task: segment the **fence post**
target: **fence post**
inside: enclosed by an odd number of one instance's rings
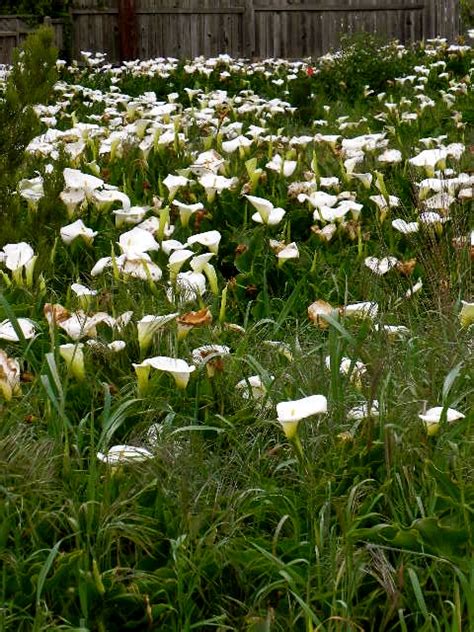
[[[243,54],[245,57],[252,58],[255,54],[255,17],[254,4],[253,0],[245,0],[244,9],[244,13],[242,14],[243,22],[243,27],[242,31],[243,35]]]
[[[137,35],[137,18],[136,13],[135,0],[119,0],[119,7],[118,19],[119,29],[119,48],[121,61],[133,59],[138,56]]]
[[[16,40],[16,47],[19,48],[21,42],[20,33],[20,20],[17,16],[15,20]]]

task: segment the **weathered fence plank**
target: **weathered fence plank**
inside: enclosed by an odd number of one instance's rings
[[[106,51],[111,62],[134,57],[147,58],[159,56],[190,58],[200,55],[213,56],[222,53],[238,56],[261,58],[282,56],[289,57],[316,56],[338,46],[341,34],[365,31],[397,38],[404,42],[441,36],[453,41],[460,32],[459,0],[159,0],[74,0],[69,13],[72,24],[72,56],[78,59],[81,50]],[[0,16],[0,63],[11,62],[13,48],[20,44],[30,29],[22,16]],[[64,41],[64,24],[59,20],[52,20],[58,43],[61,49]]]

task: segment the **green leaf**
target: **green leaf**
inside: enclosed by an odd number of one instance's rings
[[[408,568],[408,573],[412,586],[415,596],[417,604],[421,612],[427,621],[429,617],[428,610],[426,604],[420,584],[416,573],[413,568]]]
[[[131,399],[123,402],[115,408],[115,410],[111,411],[109,406],[105,407],[102,417],[103,421],[102,425],[103,427],[97,446],[97,450],[101,451],[108,445],[113,435],[126,420],[130,413],[130,409],[134,407],[136,403],[141,400],[136,399]]]
[[[449,372],[444,381],[442,391],[442,399],[444,405],[446,400],[455,381],[460,373],[463,366],[463,362],[460,362]]]
[[[42,567],[38,576],[36,594],[36,607],[38,608],[40,604],[41,596],[48,573],[59,551],[59,549],[64,539],[59,540],[50,551],[46,560]]]

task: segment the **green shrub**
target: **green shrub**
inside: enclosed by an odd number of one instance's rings
[[[399,49],[396,42],[383,42],[377,37],[367,33],[356,34],[343,36],[341,40],[341,49],[332,55],[322,57],[319,67],[320,72],[314,75],[316,92],[331,100],[345,100],[352,103],[359,99],[364,97],[366,85],[376,93],[385,90],[389,81],[408,72],[413,66],[416,55],[416,49]]]
[[[22,49],[15,51],[13,66],[0,102],[0,159],[0,215],[4,219],[15,214],[15,204],[12,194],[16,187],[21,166],[24,160],[24,152],[27,145],[38,132],[39,122],[33,110],[33,105],[47,101],[57,78],[56,66],[57,52],[53,45],[54,33],[50,27],[42,27],[27,38]]]
[[[460,5],[461,17],[465,27],[472,27],[474,24],[474,8],[472,0],[460,0]]]
[[[69,0],[1,0],[0,5],[0,14],[26,14],[39,17],[50,16],[56,16],[67,12],[70,4]]]

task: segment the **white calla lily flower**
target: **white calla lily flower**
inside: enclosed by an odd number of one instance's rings
[[[398,163],[402,161],[402,155],[400,151],[396,149],[386,149],[382,154],[378,156],[377,160],[382,163],[393,164]]]
[[[92,243],[94,238],[98,233],[90,228],[86,227],[84,223],[80,218],[78,220],[68,225],[64,226],[60,229],[60,235],[63,242],[68,245],[72,243],[76,238],[82,238],[84,242],[88,244]]]
[[[297,166],[297,161],[291,160],[284,160],[278,153],[266,164],[266,168],[277,172],[281,174],[285,177],[289,177],[292,176]]]
[[[126,445],[114,445],[106,453],[98,452],[97,455],[98,460],[109,465],[114,466],[130,463],[139,463],[147,460],[153,458],[154,454],[147,449],[141,447]]]
[[[210,259],[214,256],[214,253],[205,253],[200,255],[196,256],[190,261],[190,265],[193,271],[197,273],[202,273],[206,276],[211,292],[216,295],[218,294],[218,285],[217,274],[215,269],[213,265],[209,263]]]
[[[93,191],[104,186],[104,181],[101,179],[92,175],[82,173],[82,172],[76,169],[69,168],[65,168],[63,174],[67,190],[68,189],[80,190],[87,196],[91,195]]]
[[[210,250],[209,251],[217,255],[220,241],[222,236],[220,232],[216,230],[211,230],[206,232],[196,234],[189,237],[187,241],[186,245],[190,246],[197,243],[206,247]]]
[[[77,380],[81,381],[85,379],[85,370],[83,348],[84,344],[80,343],[73,344],[69,343],[67,344],[63,344],[59,346],[59,353],[66,363],[69,373],[74,376]]]
[[[173,282],[176,278],[182,267],[186,261],[193,257],[194,253],[193,251],[185,249],[177,249],[172,252],[169,257],[168,264],[168,268],[170,272],[170,280]]]
[[[262,399],[267,395],[268,389],[268,385],[262,379],[260,375],[252,375],[240,380],[235,386],[235,388],[239,393],[243,399],[254,399],[258,400]],[[270,385],[276,378],[272,375],[268,375],[269,383]]]
[[[9,319],[0,322],[0,338],[9,342],[19,342],[20,340],[11,321]],[[17,324],[22,333],[23,337],[27,340],[34,338],[36,331],[36,325],[31,319],[19,317],[16,321]]]
[[[356,421],[364,419],[368,417],[379,417],[379,402],[376,400],[372,400],[370,408],[368,403],[366,402],[350,409],[347,414],[347,419],[350,420],[356,420]]]
[[[292,242],[281,249],[277,252],[278,264],[281,267],[286,261],[299,258],[299,250],[296,243]]]
[[[38,176],[31,179],[24,179],[19,182],[18,189],[20,196],[27,200],[33,207],[36,207],[38,203],[44,196],[43,180],[42,176]]]
[[[26,284],[27,287],[31,287],[33,283],[33,273],[37,257],[34,252],[32,247],[25,242],[6,244],[0,252],[0,260],[12,273],[13,280],[19,285]]]
[[[113,320],[106,312],[99,312],[91,316],[86,315],[82,310],[78,310],[67,318],[58,322],[58,326],[62,329],[74,340],[78,340],[84,337],[91,337],[95,338],[97,335],[97,331],[96,327],[101,323],[105,323],[111,327],[115,324]]]
[[[79,297],[83,297],[96,296],[98,292],[95,290],[93,290],[84,285],[77,283],[73,283],[71,286],[71,290]]]
[[[470,325],[474,323],[474,303],[461,300],[461,305],[462,305],[461,309],[459,313],[459,319],[462,327],[465,328],[469,327]]]
[[[104,189],[102,190],[94,190],[91,196],[91,200],[98,208],[107,207],[117,201],[122,202],[122,213],[128,213],[131,208],[131,204],[129,196],[119,190],[111,189]]]
[[[221,194],[223,190],[231,189],[236,186],[238,182],[238,178],[227,178],[221,175],[217,175],[213,173],[206,173],[199,178],[199,182],[206,192],[207,200],[210,204],[214,199],[216,194]]]
[[[418,222],[407,222],[402,219],[398,218],[392,221],[392,227],[399,232],[403,234],[408,234],[415,233],[419,231],[419,226]]]
[[[347,316],[351,316],[363,318],[369,318],[373,319],[377,316],[378,310],[378,304],[374,302],[367,301],[346,305],[343,309],[343,313]]]
[[[278,421],[281,425],[286,437],[291,440],[296,436],[298,424],[301,420],[317,414],[325,414],[327,411],[327,400],[325,396],[321,395],[314,395],[302,398],[297,400],[281,402],[276,405]]]
[[[21,372],[19,360],[17,359],[10,358],[4,351],[0,349],[0,395],[8,402],[13,396],[21,394]]]
[[[382,276],[386,274],[398,264],[398,259],[392,256],[388,256],[381,259],[379,259],[376,257],[366,257],[364,261],[364,265],[377,275]]]
[[[118,353],[126,348],[126,342],[122,340],[116,340],[111,342],[106,345],[108,350],[114,353]]]
[[[112,213],[115,217],[115,224],[118,229],[125,224],[136,224],[141,223],[149,209],[149,207],[134,206],[127,209],[123,208],[124,209],[113,210]],[[143,226],[140,227],[144,228]]]
[[[306,201],[314,208],[321,208],[324,206],[329,207],[333,207],[337,202],[339,198],[335,195],[331,195],[323,191],[316,191],[308,195],[304,193],[300,193],[297,198],[300,203],[304,203]]]
[[[157,356],[145,359],[141,364],[148,365],[157,370],[163,371],[171,374],[175,381],[176,385],[179,389],[185,389],[189,381],[191,373],[195,371],[196,367],[193,365],[189,365],[185,360],[172,358],[165,356]]]
[[[268,200],[255,196],[247,195],[245,196],[257,211],[258,212],[252,215],[252,220],[258,223],[269,225],[276,225],[280,223],[287,212],[283,209],[275,206]]]
[[[137,323],[137,328],[140,351],[143,353],[149,348],[156,333],[166,325],[174,320],[179,316],[178,312],[164,315],[144,315]]]
[[[148,251],[154,251],[159,250],[160,246],[151,233],[148,231],[138,227],[134,227],[133,229],[121,234],[118,243],[121,249],[122,253],[133,259],[136,254],[140,255]]]
[[[168,239],[161,242],[161,248],[164,253],[169,257],[172,252],[176,250],[184,249],[185,247],[183,243],[178,240],[172,239]]]
[[[423,285],[422,279],[418,279],[418,280],[411,288],[407,290],[405,294],[405,298],[411,298],[414,294],[418,292],[422,289]]]
[[[28,265],[34,256],[33,248],[25,242],[16,243],[7,244],[2,248],[5,255],[4,263],[6,267],[13,272]]]
[[[240,135],[230,140],[222,142],[222,150],[226,153],[232,153],[239,149],[241,157],[248,148],[252,145],[254,141],[250,139],[243,135]]]
[[[408,162],[414,166],[425,169],[428,177],[433,177],[435,168],[437,167],[443,169],[445,166],[446,160],[448,153],[445,148],[438,148],[434,149],[425,149],[415,156],[409,159]]]
[[[204,205],[200,202],[192,204],[185,204],[176,200],[173,200],[172,205],[177,207],[179,211],[180,218],[181,224],[183,228],[187,227],[190,219],[193,214],[204,209]]]
[[[163,183],[167,188],[169,192],[169,199],[173,200],[178,190],[179,189],[184,186],[191,182],[188,178],[184,177],[185,176],[169,174],[163,181]]]
[[[424,413],[417,416],[425,423],[428,435],[435,435],[439,430],[439,425],[444,416],[446,421],[449,423],[465,418],[464,414],[452,408],[444,408],[440,406],[431,408]]]

